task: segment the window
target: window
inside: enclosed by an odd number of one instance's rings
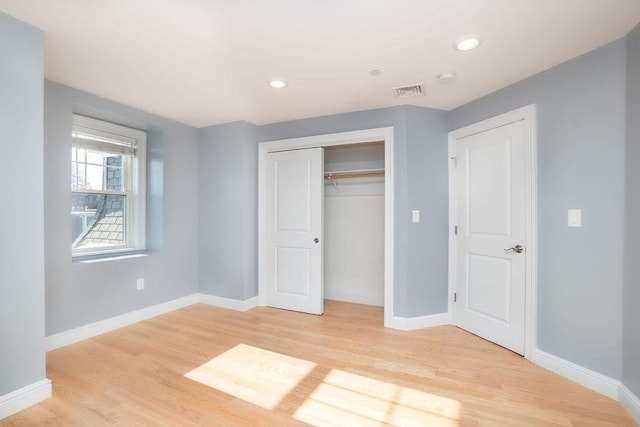
[[[146,133],[141,131],[77,115],[73,115],[71,159],[71,179],[72,201],[71,211],[72,231],[72,254],[76,256],[102,254],[145,249],[145,177]]]

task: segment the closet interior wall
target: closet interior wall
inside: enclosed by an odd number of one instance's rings
[[[384,142],[373,142],[372,143],[337,146],[325,148],[324,252],[324,295],[326,299],[382,306],[384,302],[384,208],[385,204],[384,183]]]

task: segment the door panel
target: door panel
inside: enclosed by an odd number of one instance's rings
[[[526,249],[526,165],[524,127],[523,120],[513,123],[466,137],[457,141],[456,152],[458,166],[456,170],[457,194],[457,217],[458,231],[456,261],[456,289],[457,295],[456,322],[461,327],[519,353],[524,354],[526,291],[526,255],[509,249],[519,245]]]
[[[323,311],[323,237],[322,233],[323,213],[323,148],[308,149],[271,153],[267,153],[267,192],[266,196],[267,250],[266,256],[267,276],[267,305],[275,307],[321,315]]]
[[[468,216],[470,234],[500,235],[507,236],[511,234],[510,213],[511,200],[510,150],[511,141],[507,139],[489,142],[472,144],[466,143],[466,154],[468,171],[466,182],[468,186],[469,209]]]
[[[282,231],[301,231],[299,232],[311,231],[310,198],[310,159],[305,159],[298,161],[285,160],[275,162],[275,173],[276,183],[275,190],[277,195],[276,212],[277,230]]]
[[[467,284],[468,302],[467,309],[479,315],[486,316],[509,324],[510,302],[511,274],[511,264],[510,260],[500,259],[480,255],[468,254],[468,279]]]
[[[310,253],[310,249],[283,247],[276,247],[275,292],[280,294],[299,295],[303,296],[310,295],[311,284],[310,270],[311,266]]]

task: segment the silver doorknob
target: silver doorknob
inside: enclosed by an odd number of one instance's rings
[[[521,253],[525,250],[524,249],[521,245],[516,245],[515,247],[509,248],[504,249],[505,252],[508,252]]]
[[[314,242],[317,243],[319,243],[319,238],[315,237],[317,238],[314,238]]]

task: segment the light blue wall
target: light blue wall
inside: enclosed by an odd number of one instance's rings
[[[45,224],[46,331],[49,335],[195,293],[198,291],[198,145],[198,133],[196,129],[52,82],[45,81],[45,200],[44,204]],[[147,205],[147,230],[148,256],[123,260],[114,260],[89,264],[72,262],[70,242],[70,143],[72,112],[147,131],[148,136]],[[145,291],[136,291],[136,278],[145,278]]]
[[[394,213],[395,217],[394,234],[395,238],[394,281],[394,315],[401,317],[412,317],[446,312],[448,238],[447,171],[447,142],[446,115],[445,111],[407,106],[363,111],[264,125],[257,128],[258,141],[266,141],[390,126],[394,129]],[[412,209],[420,209],[423,221],[417,225],[410,222]]]
[[[623,382],[636,396],[640,396],[640,309],[640,245],[640,91],[640,25],[629,34],[627,42],[627,100],[626,169],[626,185],[625,196],[626,200],[625,219],[625,269],[624,302],[623,355]]]
[[[242,121],[200,129],[199,182],[199,223],[200,291],[206,294],[241,300],[245,300],[257,295],[257,181],[258,157],[255,125]]]
[[[408,211],[402,216],[408,227],[408,246],[406,250],[409,285],[407,296],[407,317],[411,317],[447,312],[448,282],[448,225],[449,221],[448,202],[448,154],[446,113],[422,108],[407,106],[407,139],[409,147],[407,161]],[[410,223],[410,210],[420,209],[420,223]]]
[[[0,209],[0,396],[45,379],[44,262],[43,199],[43,114],[42,110],[43,94],[43,33],[0,12],[0,158],[2,162],[0,169],[0,180],[3,184]]]
[[[625,129],[625,40],[619,40],[452,111],[449,116],[451,130],[533,103],[537,104],[538,120],[538,216],[539,226],[538,315],[538,346],[545,351],[616,379],[621,379],[622,346],[624,165]],[[570,207],[583,209],[583,228],[567,228],[567,211]]]

